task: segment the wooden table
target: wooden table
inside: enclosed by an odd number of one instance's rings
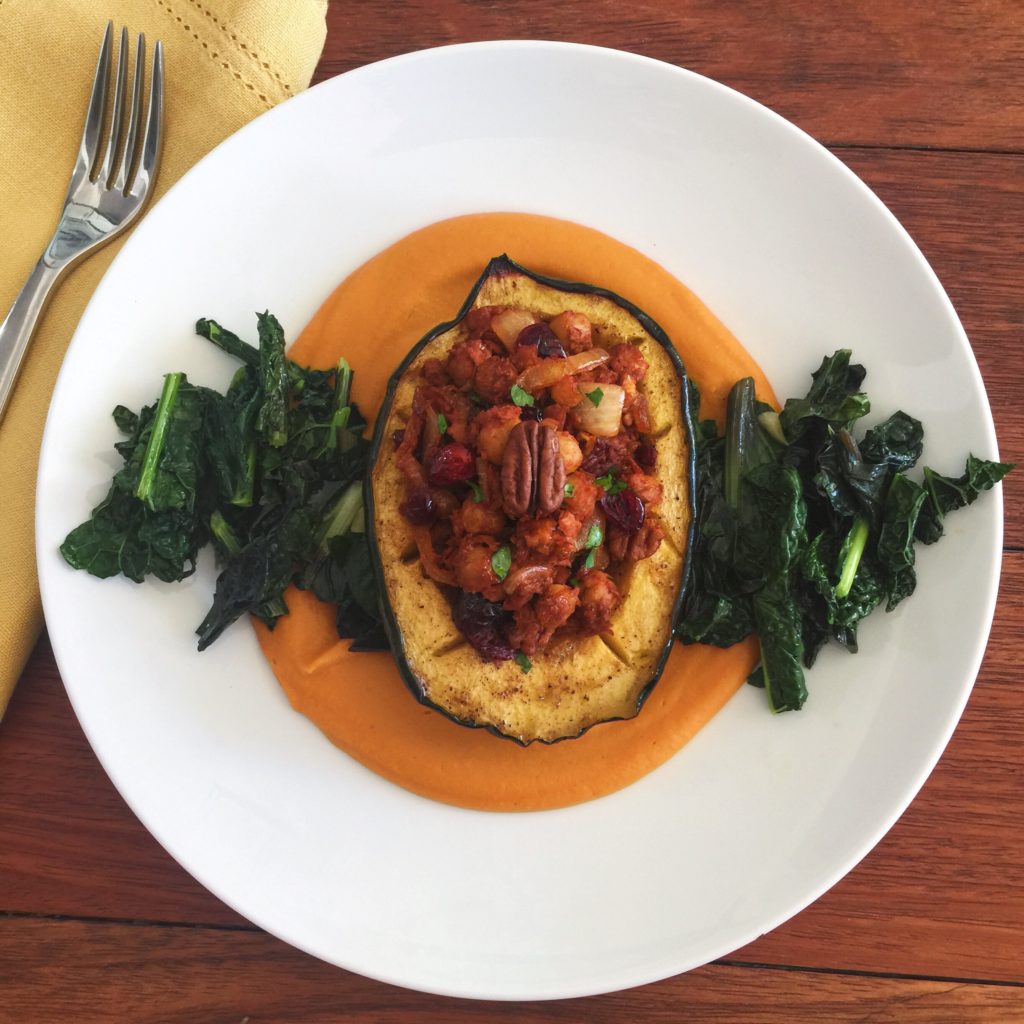
[[[860,866],[803,914],[727,958],[680,977],[624,993],[567,1002],[511,1005],[461,1002],[392,988],[325,965],[259,931],[211,896],[166,855],[123,804],[82,736],[44,638],[28,665],[0,733],[0,1021],[265,1022],[274,1021],[565,1021],[716,1020],[733,1022],[858,1021],[1024,1021],[1024,702],[1019,685],[1019,642],[1024,624],[1024,472],[1007,481],[1005,551],[998,608],[987,655],[963,719],[938,767],[906,814]],[[1018,0],[947,0],[943,3],[714,2],[710,0],[639,0],[630,6],[611,0],[557,2],[333,0],[319,80],[384,57],[431,45],[501,37],[566,38],[635,51],[704,73],[768,105],[823,142],[875,190],[913,235],[943,282],[965,325],[989,391],[1004,459],[1021,462],[1024,434],[1020,345],[1024,309],[1024,9]]]

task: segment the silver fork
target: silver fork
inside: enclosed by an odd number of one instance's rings
[[[163,50],[160,41],[155,44],[150,91],[143,125],[143,87],[145,76],[145,38],[139,34],[126,135],[124,131],[125,105],[128,82],[128,31],[122,28],[113,97],[113,111],[105,147],[101,150],[106,112],[113,25],[108,23],[98,60],[82,139],[61,215],[54,234],[0,327],[0,415],[2,419],[23,359],[39,319],[56,284],[76,262],[126,229],[143,209],[156,176],[160,156],[163,113]]]

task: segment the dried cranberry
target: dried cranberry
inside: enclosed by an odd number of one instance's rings
[[[613,455],[607,441],[603,438],[597,438],[590,453],[586,457],[581,466],[582,470],[593,476],[601,476],[610,470],[614,465]]]
[[[429,526],[435,521],[436,515],[435,504],[429,492],[421,491],[414,493],[398,507],[400,512],[413,526]]]
[[[396,449],[401,446],[405,436],[405,428],[397,429],[392,433],[392,443]]]
[[[632,491],[627,489],[616,494],[607,494],[601,498],[599,503],[608,520],[624,531],[631,534],[637,532],[643,524],[645,517],[645,506],[640,497]]]
[[[545,322],[537,322],[528,325],[520,331],[517,337],[516,344],[519,347],[537,347],[542,338],[556,338],[550,327]]]
[[[528,347],[536,347],[541,358],[566,358],[566,353],[556,335],[546,323],[539,322],[527,326],[519,334],[517,338],[517,346]]]
[[[505,635],[505,628],[509,618],[500,604],[489,602],[479,594],[462,591],[459,595],[452,610],[453,622],[473,648],[484,658],[491,661],[511,660],[515,655],[515,651],[510,645]]]
[[[544,412],[536,404],[522,407],[520,411],[520,419],[523,421],[540,421],[544,419]]]
[[[566,352],[560,342],[556,339],[542,339],[538,345],[538,354],[543,358],[556,358],[563,359],[567,358]]]
[[[443,487],[472,479],[476,474],[476,466],[474,456],[468,448],[458,443],[451,443],[440,447],[431,460],[428,472],[429,483],[433,486]]]
[[[639,445],[634,453],[634,458],[638,464],[647,472],[653,471],[656,467],[657,459],[656,450],[653,444],[643,443]]]

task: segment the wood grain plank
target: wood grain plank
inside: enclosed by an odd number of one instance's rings
[[[3,1019],[22,1024],[131,1022],[135,1024],[273,1024],[337,1024],[349,1021],[374,1024],[400,1020],[425,1024],[502,1021],[564,1024],[587,1021],[596,1024],[642,1019],[653,1024],[678,1020],[725,1021],[735,1024],[780,1024],[864,1022],[1010,1024],[1024,1020],[1024,989],[991,985],[712,966],[670,980],[621,993],[557,1002],[494,1003],[456,1000],[406,991],[361,978],[312,959],[261,933],[228,933],[191,929],[0,919],[0,984]]]
[[[750,95],[826,142],[1007,150],[1024,150],[1024,10],[1017,0],[950,0],[940,5],[917,0],[893,6],[883,0],[822,4],[815,0],[770,0],[755,4],[724,4],[709,0],[639,0],[626,6],[615,0],[524,0],[481,3],[470,0],[378,0],[357,4],[334,0],[328,18],[330,30],[316,81],[376,60],[427,47],[478,40],[512,38],[563,39],[638,52],[706,75]]]
[[[796,918],[732,956],[749,962],[844,968],[935,977],[964,977],[1024,982],[1024,866],[1019,855],[1024,841],[1024,751],[1018,739],[1024,731],[1024,708],[1019,689],[1019,633],[1024,611],[1024,552],[1007,554],[997,618],[978,684],[950,746],[924,789],[887,837],[847,878]],[[101,918],[182,921],[243,927],[243,921],[195,882],[162,851],[131,815],[99,767],[73,717],[45,644],[37,651],[0,731],[0,876],[0,910]]]

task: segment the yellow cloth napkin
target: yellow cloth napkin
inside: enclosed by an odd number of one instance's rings
[[[4,242],[0,267],[0,315],[2,319],[48,241],[58,217],[77,150],[99,47],[108,18],[128,28],[133,43],[138,31],[146,35],[149,56],[158,38],[165,47],[165,115],[163,155],[153,202],[205,153],[248,121],[307,86],[324,45],[327,0],[52,0],[0,0],[0,237]],[[34,553],[34,495],[39,448],[52,385],[73,332],[94,289],[121,245],[125,236],[84,260],[60,285],[36,333],[0,429],[0,716],[43,624]]]

